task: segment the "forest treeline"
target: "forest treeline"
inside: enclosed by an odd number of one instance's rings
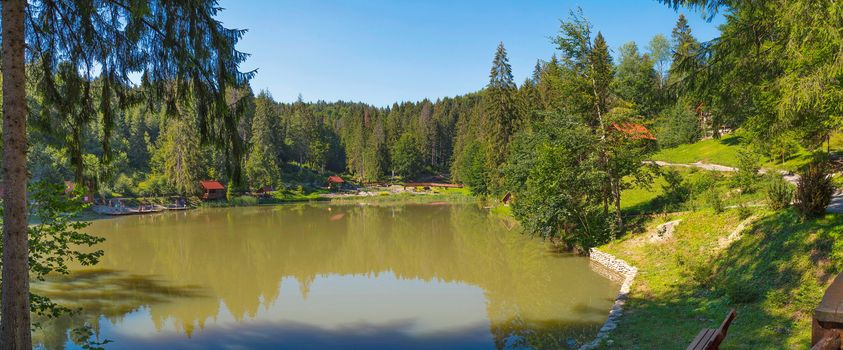
[[[549,44],[557,50],[553,56],[538,60],[530,77],[516,83],[502,42],[494,52],[487,86],[466,95],[413,102],[400,102],[384,107],[354,102],[276,102],[267,91],[255,92],[247,85],[227,89],[226,98],[238,136],[221,145],[204,142],[205,128],[195,105],[143,98],[143,85],[129,90],[138,100],[110,116],[114,123],[101,122],[104,117],[82,119],[50,117],[51,113],[83,114],[73,108],[63,111],[38,108],[44,97],[32,98],[31,150],[28,158],[33,179],[55,182],[72,179],[88,184],[102,194],[148,196],[196,193],[199,179],[220,179],[236,190],[324,185],[326,174],[337,173],[363,183],[409,181],[437,175],[468,186],[477,195],[515,194],[513,212],[529,230],[547,236],[561,236],[573,246],[589,246],[624,230],[620,206],[622,191],[632,186],[649,184],[655,174],[640,164],[659,147],[671,147],[741,128],[756,154],[778,160],[799,147],[814,151],[839,126],[840,104],[840,27],[829,3],[750,4],[698,1],[664,1],[668,6],[704,8],[710,14],[721,10],[726,19],[719,38],[701,43],[694,36],[685,16],[680,15],[669,36],[658,34],[645,44],[625,43],[615,53],[579,11],[573,11]],[[101,79],[88,83],[61,69],[56,80],[62,92],[84,100],[83,88],[88,84],[97,92]],[[784,14],[805,18],[812,25],[803,26]]]
[[[28,155],[34,179],[54,182],[79,178],[94,184],[99,192],[132,195],[154,195],[195,192],[197,180],[208,178],[229,182],[231,175],[226,166],[229,161],[240,162],[244,175],[241,187],[247,189],[322,181],[313,174],[324,172],[345,173],[362,182],[388,181],[394,178],[410,180],[431,175],[450,175],[452,181],[468,183],[476,193],[498,193],[506,189],[502,172],[513,138],[554,113],[579,113],[589,106],[571,106],[572,94],[578,93],[569,74],[575,74],[575,52],[538,61],[530,78],[518,84],[514,80],[502,42],[495,52],[488,85],[476,92],[460,96],[414,102],[401,102],[384,107],[352,102],[276,102],[268,92],[253,92],[248,86],[227,93],[229,103],[244,109],[236,127],[244,150],[242,159],[232,160],[229,154],[211,145],[201,145],[197,121],[190,106],[172,106],[146,101],[115,114],[107,153],[102,146],[103,124],[95,118],[77,123],[50,123],[50,117],[38,114],[32,127],[33,148]],[[616,60],[611,57],[600,36],[611,79],[611,94],[600,98],[627,109],[625,113],[652,129],[663,146],[695,141],[703,133],[697,106],[669,89],[672,63],[699,46],[682,16],[671,38],[658,34],[644,49],[631,42],[621,47]],[[77,169],[73,157],[81,157],[83,166]],[[78,88],[68,80],[66,89]]]

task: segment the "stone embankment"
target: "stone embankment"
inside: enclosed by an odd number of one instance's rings
[[[598,348],[601,344],[608,336],[609,332],[615,329],[622,314],[622,310],[630,291],[631,285],[637,274],[638,270],[623,260],[617,258],[610,254],[605,253],[593,247],[590,251],[590,257],[592,261],[603,266],[616,273],[622,277],[621,288],[609,313],[609,317],[600,329],[598,334],[594,340],[581,346],[579,350],[589,350]]]

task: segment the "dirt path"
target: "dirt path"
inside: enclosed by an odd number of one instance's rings
[[[661,166],[684,167],[695,167],[711,171],[736,172],[738,168],[728,166],[698,162],[688,164],[678,163],[672,163],[661,161],[645,161],[645,163],[654,164]],[[832,196],[830,203],[826,209],[827,212],[840,214],[843,213],[843,190],[837,190]],[[769,172],[776,172],[780,174],[784,180],[796,186],[800,176],[782,170],[762,169],[759,170],[759,174],[765,174]]]

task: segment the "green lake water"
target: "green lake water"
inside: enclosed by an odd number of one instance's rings
[[[311,204],[198,210],[97,220],[87,230],[108,240],[97,247],[107,253],[95,268],[75,267],[73,274],[33,285],[35,290],[71,307],[83,307],[82,313],[46,322],[34,336],[39,346],[47,349],[80,348],[69,329],[88,323],[95,329],[95,339],[114,341],[106,349],[337,349],[431,349],[566,348],[593,338],[606,318],[619,285],[597,272],[586,258],[553,252],[543,241],[523,234],[510,219],[493,216],[474,204],[341,205]]]

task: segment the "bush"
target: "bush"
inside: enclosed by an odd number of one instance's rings
[[[705,203],[717,213],[721,213],[725,210],[724,205],[722,198],[721,192],[714,187],[705,192],[704,197]]]
[[[228,200],[228,204],[231,206],[252,206],[258,204],[258,200],[256,197],[245,195],[241,196],[235,196]]]
[[[699,140],[702,134],[698,117],[689,104],[683,101],[679,101],[673,106],[664,111],[664,115],[656,131],[659,145],[664,148],[674,147],[683,144],[693,143]]]
[[[674,169],[667,169],[662,175],[666,183],[662,187],[665,199],[669,205],[677,205],[685,202],[690,197],[690,189],[680,172]]]
[[[750,207],[749,208],[745,202],[740,202],[737,207],[738,215],[741,220],[747,219],[748,218],[753,214],[753,210]]]
[[[800,174],[800,178],[797,184],[797,188],[795,198],[797,211],[802,218],[806,219],[823,215],[831,199],[834,189],[828,169],[828,164],[823,161],[810,163]]]
[[[758,160],[759,156],[753,152],[745,150],[738,151],[738,170],[733,179],[736,187],[740,188],[743,193],[750,193],[754,192],[756,184],[759,178],[758,174],[760,167]]]
[[[740,304],[751,303],[757,301],[761,296],[761,292],[757,286],[757,283],[751,281],[735,280],[730,279],[724,282],[724,292],[733,303]]]
[[[136,195],[135,191],[136,185],[132,178],[123,173],[121,173],[116,179],[112,188],[113,191],[122,195]]]
[[[777,174],[772,174],[766,188],[766,199],[769,207],[774,210],[784,209],[790,205],[793,198],[793,190],[790,183],[789,183]]]

